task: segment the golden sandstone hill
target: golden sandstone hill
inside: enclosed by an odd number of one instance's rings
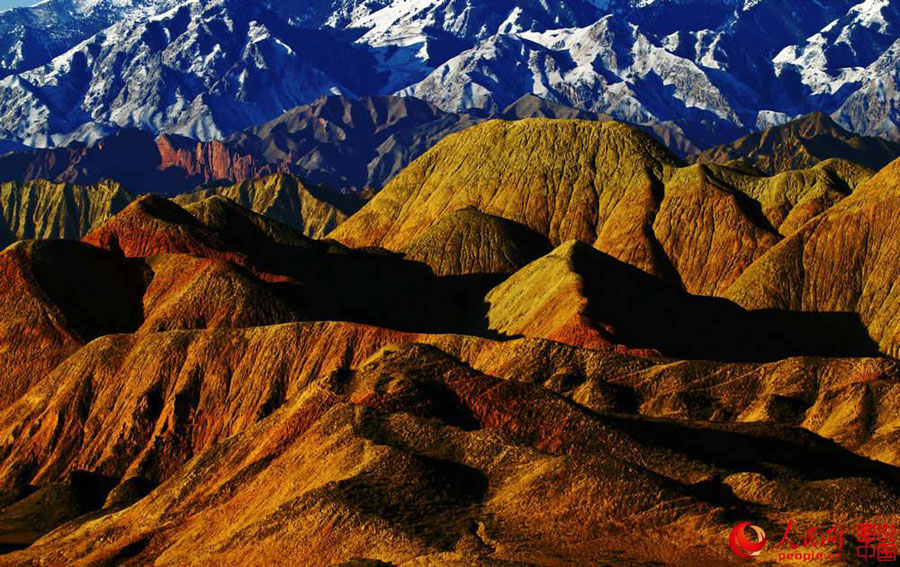
[[[181,195],[174,199],[178,204],[187,205],[214,195],[225,197],[245,207],[289,226],[309,237],[318,238],[325,235],[346,219],[353,206],[348,197],[343,200],[343,210],[330,202],[322,195],[317,195],[308,188],[295,176],[287,174],[275,174],[270,176],[244,181],[235,185],[203,189]]]
[[[133,198],[117,182],[105,181],[93,186],[84,186],[35,180],[22,182],[8,182],[0,184],[0,247],[4,247],[16,240],[39,238],[62,238],[77,239],[124,208]]]
[[[156,196],[142,196],[78,241],[25,241],[0,251],[0,364],[0,476],[0,566],[89,567],[305,565],[311,567],[570,567],[576,565],[730,565],[737,561],[725,543],[736,522],[750,519],[775,539],[756,561],[776,562],[776,544],[790,519],[797,534],[811,527],[888,521],[900,515],[900,362],[889,357],[895,308],[897,162],[877,173],[840,159],[766,178],[744,164],[684,166],[643,133],[619,124],[536,120],[512,124],[492,122],[446,139],[331,234],[338,240],[316,240],[219,194],[197,195],[182,205]],[[234,196],[261,204],[248,189]],[[851,556],[831,565],[858,565]]]
[[[546,238],[526,227],[514,222],[482,213],[474,209],[463,209],[443,217],[413,241],[403,253],[407,259],[421,262],[431,267],[435,274],[442,276],[486,273],[512,274],[534,259],[549,251],[550,245]]]
[[[538,119],[515,122],[492,121],[448,137],[410,166],[356,214],[328,236],[349,246],[381,246],[401,253],[447,214],[467,209],[517,222],[546,237],[554,247],[575,239],[696,294],[712,295],[724,292],[741,273],[781,239],[780,229],[793,228],[849,193],[873,172],[842,160],[831,160],[806,171],[787,172],[773,178],[736,166],[701,165],[685,166],[646,134],[620,123]]]

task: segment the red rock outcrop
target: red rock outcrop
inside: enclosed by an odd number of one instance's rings
[[[268,163],[253,156],[238,153],[221,141],[200,142],[179,136],[163,134],[156,139],[160,160],[158,167],[162,171],[173,169],[182,171],[186,177],[204,183],[227,181],[232,182],[240,182],[280,171],[278,165]],[[183,190],[191,189],[186,186]]]

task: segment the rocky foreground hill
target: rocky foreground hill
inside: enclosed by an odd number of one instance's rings
[[[259,213],[275,212],[295,221],[309,210],[296,182],[276,175],[261,185],[203,192],[173,201],[152,195],[138,197],[79,240],[21,240],[0,253],[0,523],[0,566],[83,566],[204,565],[414,566],[727,565],[736,560],[725,542],[737,521],[754,521],[771,541],[758,560],[774,562],[783,529],[891,521],[900,516],[900,365],[895,358],[898,299],[895,292],[898,161],[879,171],[838,159],[768,177],[745,163],[687,165],[641,131],[618,123],[542,119],[482,124],[445,138],[324,238]],[[279,203],[301,203],[291,215]],[[851,556],[833,564],[858,565]]]

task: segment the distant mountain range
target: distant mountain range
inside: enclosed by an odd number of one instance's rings
[[[268,122],[249,128],[223,140],[204,142],[179,135],[167,134],[156,136],[150,132],[131,128],[122,130],[89,143],[73,142],[66,146],[8,153],[0,157],[0,181],[18,181],[44,179],[70,183],[93,184],[107,178],[116,179],[137,193],[177,194],[204,184],[230,184],[278,172],[296,174],[309,183],[323,185],[346,192],[381,187],[404,167],[444,137],[491,118],[518,119],[537,117],[574,118],[606,121],[609,117],[556,104],[528,94],[500,112],[451,113],[442,111],[432,104],[410,97],[380,96],[357,99],[336,95],[323,97],[310,104],[297,107]],[[691,144],[665,128],[647,128],[679,153],[693,150]]]
[[[334,200],[348,200],[335,193],[358,193],[368,189],[378,190],[414,160],[445,137],[492,118],[515,120],[530,118],[584,119],[603,122],[611,119],[608,115],[590,113],[527,94],[496,114],[475,111],[460,113],[444,112],[432,104],[412,97],[380,96],[357,99],[338,95],[325,97],[293,109],[268,122],[247,129],[220,141],[204,142],[184,136],[126,129],[89,143],[73,142],[66,146],[13,152],[0,156],[0,181],[49,180],[58,183],[94,185],[108,179],[116,180],[133,193],[155,193],[173,195],[203,187],[226,186],[278,173],[296,174],[308,186],[318,186],[347,212],[355,208]],[[789,169],[807,168],[832,158],[844,158],[878,170],[900,154],[900,143],[851,134],[825,115],[814,114],[700,153],[689,141],[665,126],[642,127],[679,156],[695,161],[724,163],[741,158],[768,175]]]
[[[51,0],[0,14],[0,140],[42,147],[64,145],[73,140],[92,141],[125,127],[180,135],[203,141],[224,138],[330,93],[357,97],[398,93],[417,96],[445,112],[498,114],[526,93],[557,103],[643,125],[664,126],[695,147],[707,148],[812,112],[823,112],[854,133],[900,138],[900,88],[900,7],[888,0],[825,0],[800,4],[783,0],[530,0],[525,2],[470,0],[319,0],[299,7],[283,0]]]

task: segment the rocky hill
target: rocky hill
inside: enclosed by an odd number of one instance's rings
[[[546,238],[524,226],[508,220],[484,214],[474,209],[463,209],[442,217],[432,226],[411,242],[403,253],[407,259],[424,263],[431,267],[434,273],[441,276],[489,273],[511,274],[549,250],[550,246]]]
[[[466,208],[519,223],[546,237],[553,246],[575,239],[695,294],[713,295],[722,292],[753,262],[783,238],[780,230],[790,230],[850,193],[871,171],[847,162],[831,161],[809,170],[787,172],[772,178],[742,167],[704,165],[686,166],[648,135],[620,123],[534,119],[515,122],[493,121],[450,136],[407,168],[359,212],[329,235],[349,246],[381,246],[401,253],[446,215]]]
[[[0,247],[4,247],[17,240],[41,238],[46,239],[62,238],[77,239],[107,220],[127,206],[133,198],[121,185],[112,181],[101,182],[92,186],[85,186],[36,180],[23,182],[9,182],[0,184]]]
[[[763,256],[743,274],[727,291],[727,296],[750,309],[776,308],[785,310],[842,312],[855,315],[868,330],[883,352],[895,355],[900,351],[898,305],[892,282],[896,276],[897,264],[892,258],[898,241],[896,217],[900,210],[900,161],[895,161],[856,189],[853,194],[810,221]]]
[[[248,180],[232,186],[223,186],[200,190],[180,195],[173,200],[181,205],[190,205],[214,195],[224,197],[249,209],[293,228],[304,235],[315,238],[322,237],[343,222],[358,206],[358,200],[354,197],[335,194],[327,190],[308,189],[296,176],[285,174],[276,174],[271,176]]]
[[[896,358],[898,161],[878,171],[839,158],[769,176],[743,162],[686,165],[645,132],[620,123],[566,119],[489,121],[445,138],[324,239],[309,238],[334,214],[295,178],[282,174],[171,200],[144,194],[92,229],[82,240],[24,240],[0,250],[0,559],[0,566],[267,566],[286,562],[314,567],[657,565],[704,567],[738,561],[725,543],[738,522],[751,521],[770,535],[757,560],[776,564],[780,552],[775,541],[790,524],[798,541],[811,527],[881,523],[900,514],[900,363]],[[857,565],[855,555],[834,565]]]
[[[808,168],[828,159],[841,158],[875,169],[880,169],[900,156],[900,143],[888,141],[881,138],[855,135],[840,126],[825,114],[814,113],[783,125],[745,136],[731,144],[708,149],[691,160],[697,162],[727,163],[736,160],[741,160],[763,172],[772,174],[788,170]]]

